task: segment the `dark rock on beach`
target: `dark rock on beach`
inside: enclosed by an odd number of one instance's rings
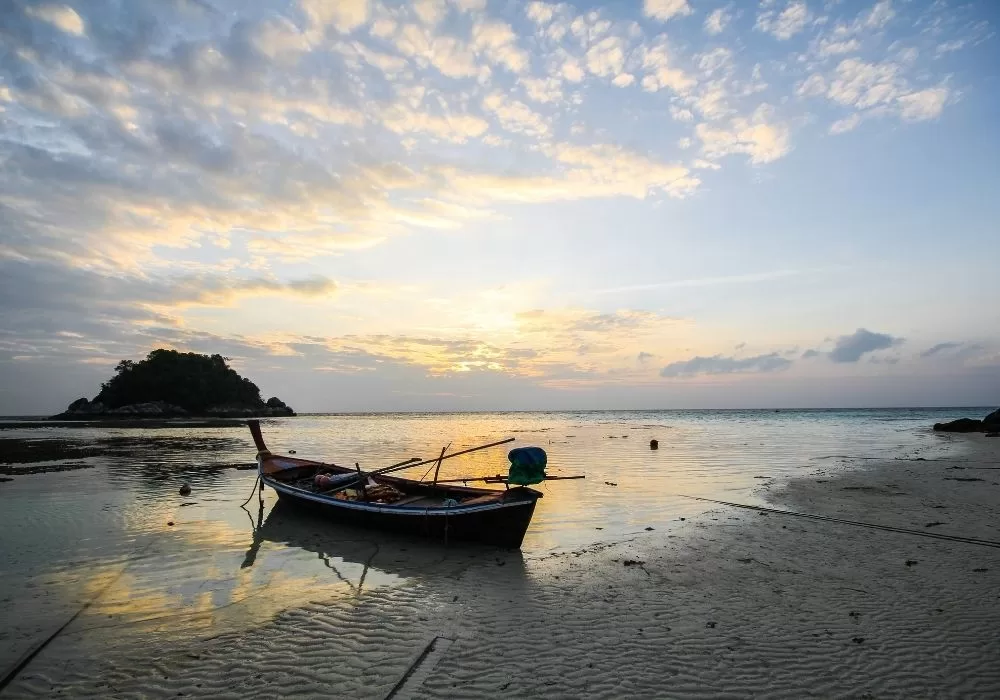
[[[983,430],[983,421],[975,419],[965,418],[961,418],[950,422],[934,424],[933,428],[935,431],[954,432],[979,432]]]
[[[968,418],[962,418],[946,423],[936,423],[933,427],[934,431],[955,432],[985,432],[990,433],[1000,431],[1000,408],[988,414],[984,419],[980,420]]]
[[[1000,431],[1000,409],[997,409],[985,417],[982,422],[984,429],[993,432]]]

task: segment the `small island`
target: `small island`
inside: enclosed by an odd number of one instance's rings
[[[122,360],[116,367],[114,376],[102,384],[100,392],[93,400],[82,398],[72,402],[64,412],[51,418],[62,420],[83,420],[117,418],[151,418],[208,417],[217,418],[295,416],[294,411],[276,396],[262,401],[259,388],[250,380],[241,376],[227,364],[227,358],[217,354],[211,356],[157,348],[142,361]]]

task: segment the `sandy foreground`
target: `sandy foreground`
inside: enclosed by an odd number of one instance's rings
[[[855,698],[1000,697],[1000,439],[956,435],[947,457],[827,464],[813,475],[759,489],[771,507],[998,543],[990,546],[716,505],[670,530],[642,532],[626,540],[538,558],[478,549],[438,549],[376,539],[364,543],[355,559],[398,577],[402,583],[365,589],[357,582],[355,595],[319,598],[308,605],[269,614],[264,600],[251,627],[245,623],[250,607],[233,609],[229,623],[187,633],[183,613],[133,625],[101,624],[96,606],[69,625],[1,694],[10,697],[419,697],[851,697]]]

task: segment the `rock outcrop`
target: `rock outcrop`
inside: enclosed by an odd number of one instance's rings
[[[983,431],[983,423],[981,420],[966,418],[961,418],[956,420],[945,423],[936,423],[933,427],[934,431],[955,432],[979,432]]]
[[[984,432],[991,433],[1000,431],[1000,409],[989,414],[982,420],[967,418],[962,418],[945,423],[936,423],[933,427],[934,431],[953,432]]]
[[[985,417],[982,422],[984,430],[995,432],[1000,431],[1000,408]]]
[[[157,401],[132,404],[114,408],[110,408],[100,401],[90,401],[85,398],[81,398],[71,403],[65,412],[53,417],[63,419],[102,417],[181,417],[189,415],[187,411],[181,408],[162,401]]]

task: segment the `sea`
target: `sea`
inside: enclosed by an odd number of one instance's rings
[[[254,447],[244,421],[134,423],[120,426],[0,418],[0,527],[0,665],[7,665],[74,614],[86,609],[85,624],[164,625],[165,634],[208,633],[223,625],[249,624],[324,595],[357,595],[377,587],[399,585],[450,554],[417,542],[349,529],[275,508],[275,494],[255,492]],[[828,476],[878,460],[931,458],[947,449],[952,437],[932,432],[932,423],[987,413],[987,408],[897,408],[837,410],[728,410],[331,414],[262,420],[263,434],[271,451],[371,470],[412,457],[428,458],[509,437],[514,442],[443,462],[440,479],[506,474],[509,448],[532,445],[546,450],[550,476],[584,475],[584,479],[547,481],[517,562],[522,567],[554,555],[636,537],[670,536],[684,519],[713,507],[690,496],[762,505],[764,493],[797,476]],[[509,554],[454,546],[455,557],[501,557]],[[393,562],[419,556],[423,565],[393,566]],[[178,493],[184,483],[192,487],[189,496]],[[407,475],[420,478],[426,466]]]

